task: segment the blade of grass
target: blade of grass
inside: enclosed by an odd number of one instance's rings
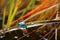
[[[31,0],[29,4],[27,6],[23,11],[22,15],[20,16],[22,16],[28,11],[30,7],[33,3],[34,1],[35,3],[35,0]]]
[[[9,13],[8,17],[7,24],[6,28],[3,29],[3,31],[7,29],[10,23],[9,23],[11,15],[12,15],[13,7],[14,9],[14,0],[9,0]]]
[[[32,8],[36,7],[35,6],[36,0],[34,0],[32,4]]]
[[[10,7],[9,14],[7,22],[9,21],[12,14],[13,9],[14,5],[14,0],[9,0]]]
[[[4,26],[5,20],[6,8],[5,6],[3,16],[2,25],[2,29]]]
[[[18,9],[19,2],[20,3],[22,2],[19,0],[16,2],[16,6],[11,17],[11,22],[13,20],[15,16]]]
[[[18,6],[21,2],[21,0],[17,0],[16,3],[16,5],[12,14],[10,17],[10,18],[7,23],[5,30],[8,30],[10,27],[11,23],[13,20],[18,9]]]

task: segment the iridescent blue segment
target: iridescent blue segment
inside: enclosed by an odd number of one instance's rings
[[[25,22],[20,22],[19,24],[20,28],[27,28],[27,24],[26,26]]]

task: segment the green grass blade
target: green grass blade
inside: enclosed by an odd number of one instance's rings
[[[35,0],[31,0],[29,4],[27,6],[23,11],[22,15],[20,16],[23,16],[27,11],[28,10],[29,10],[34,1]]]
[[[3,18],[2,23],[2,29],[4,27],[5,19],[6,8],[4,8]]]

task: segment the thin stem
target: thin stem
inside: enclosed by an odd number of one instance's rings
[[[4,27],[5,19],[6,8],[4,8],[3,18],[2,23],[2,27]]]

